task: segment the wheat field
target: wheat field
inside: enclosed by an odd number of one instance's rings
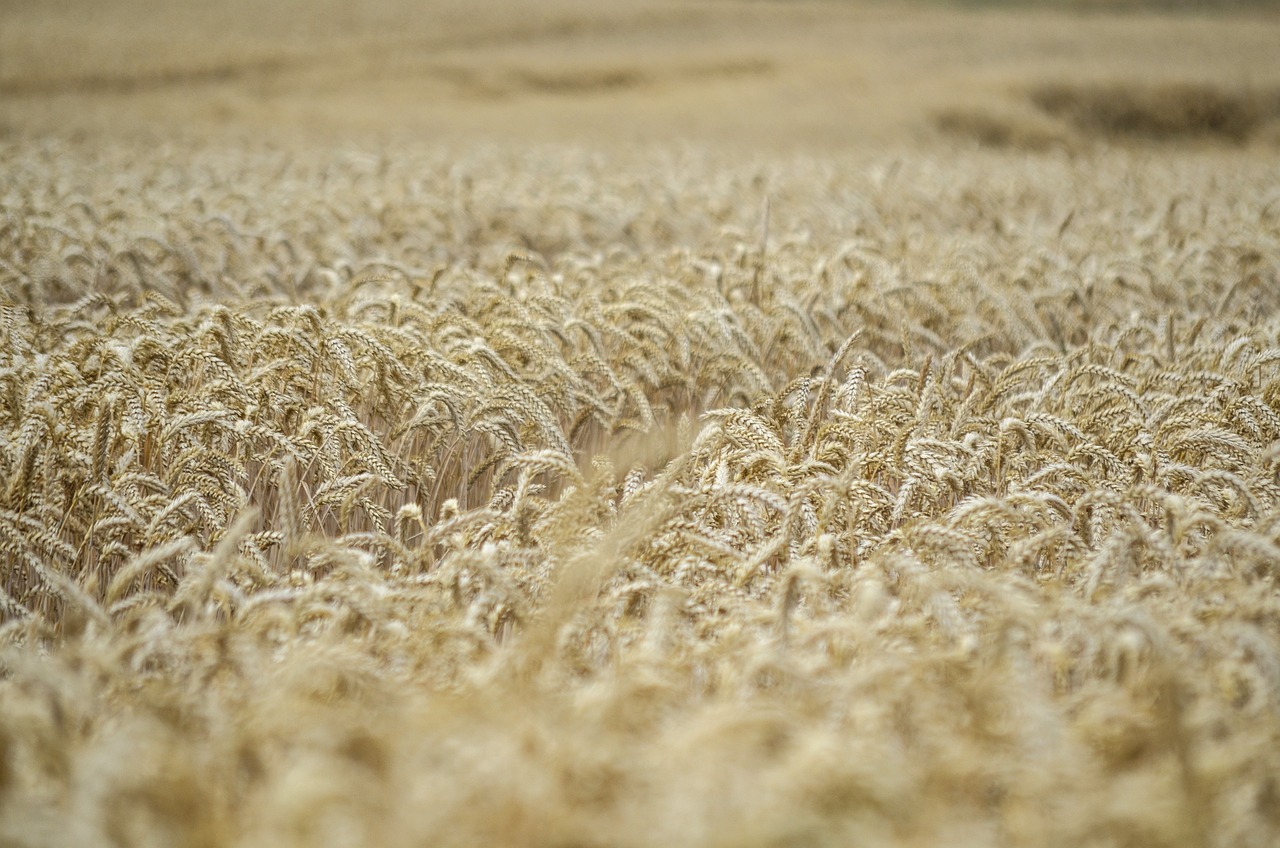
[[[1273,846],[1280,843],[1280,88],[1280,67],[1253,48],[1219,52],[1195,80],[1168,72],[1167,43],[1264,44],[1274,18],[1075,18],[1068,36],[1131,30],[1140,49],[1105,73],[1069,76],[1010,53],[963,97],[936,98],[960,30],[989,31],[977,13],[934,10],[908,23],[877,8],[751,6],[754,59],[715,44],[644,67],[599,64],[609,39],[690,26],[713,5],[613,7],[589,27],[566,1],[528,39],[571,39],[577,52],[521,41],[497,71],[475,21],[458,9],[441,38],[464,45],[449,67],[490,69],[471,87],[392,127],[400,94],[386,89],[347,137],[335,130],[345,97],[307,80],[275,80],[277,99],[228,115],[245,81],[190,70],[251,63],[242,33],[190,48],[174,38],[123,70],[117,53],[77,53],[84,67],[0,66],[0,846],[1081,846]],[[760,29],[784,19],[794,26],[900,27],[918,34],[922,76],[877,131],[800,102],[784,128],[737,97],[787,97],[804,74],[836,73],[835,58],[790,67],[791,36]],[[28,51],[77,34],[72,2],[39,16],[17,3],[4,38]],[[676,140],[653,142],[639,127],[688,105],[707,121]],[[275,59],[290,62],[329,35],[309,29]],[[487,122],[531,116],[528,139],[503,135]]]

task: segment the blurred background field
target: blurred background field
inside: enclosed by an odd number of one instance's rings
[[[885,3],[725,0],[603,2],[557,0],[541,3],[375,0],[366,3],[226,0],[198,5],[142,0],[0,1],[0,131],[9,133],[180,134],[264,137],[411,138],[417,141],[483,137],[538,141],[708,142],[742,147],[823,148],[935,141],[1038,148],[1079,145],[1101,137],[1170,137],[1274,146],[1280,138],[1280,4],[1259,2]]]

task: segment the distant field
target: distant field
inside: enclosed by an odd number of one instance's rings
[[[1185,14],[766,2],[477,4],[313,3],[0,3],[0,846],[860,846],[1266,848],[1280,843],[1280,63],[1280,20],[1265,10]]]
[[[97,3],[10,4],[0,15],[0,124],[11,131],[176,132],[199,135],[275,137],[303,132],[339,138],[467,139],[475,134],[517,140],[735,144],[741,147],[826,149],[929,139],[941,128],[968,141],[1070,145],[1090,140],[1096,128],[1043,108],[1033,93],[1044,86],[1120,86],[1149,101],[1151,87],[1172,83],[1205,88],[1228,101],[1265,94],[1248,135],[1276,143],[1280,18],[1260,10],[1241,17],[1124,12],[1081,16],[1055,9],[993,8],[974,12],[951,8],[848,3],[712,2],[590,4],[560,0],[524,9],[493,0],[431,4],[431,12],[401,0],[375,0],[356,14],[340,2],[255,4],[237,0],[197,7],[139,0]]]

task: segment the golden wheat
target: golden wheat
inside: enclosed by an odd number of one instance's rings
[[[401,145],[385,156],[316,148],[297,156],[216,144],[145,156],[135,147],[0,139],[0,271],[3,289],[0,411],[0,841],[17,845],[127,844],[628,845],[1274,845],[1280,833],[1280,256],[1273,157],[1218,150],[930,157],[744,161],[707,154],[619,153],[609,161],[568,150],[454,152]]]

